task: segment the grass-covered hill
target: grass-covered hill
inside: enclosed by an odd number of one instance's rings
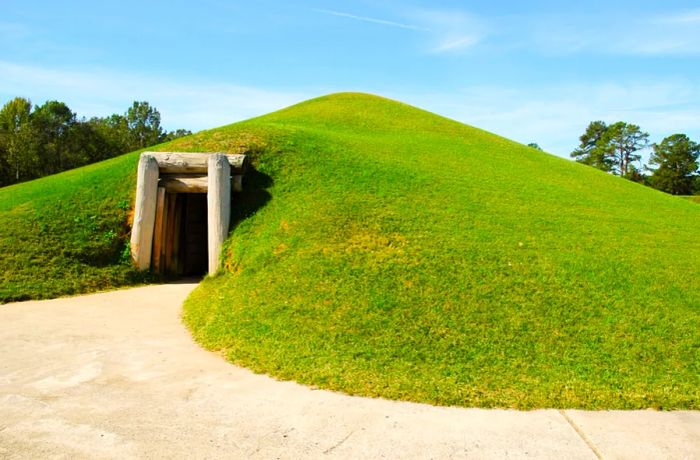
[[[128,239],[128,215],[132,206],[135,183],[135,170],[139,154],[133,153],[93,165],[0,189],[0,303],[20,300],[50,298],[137,283],[146,279],[131,268],[125,243]]]
[[[197,340],[237,363],[280,378],[351,393],[442,404],[485,407],[700,408],[700,206],[532,149],[492,134],[396,102],[372,96],[346,93],[315,99],[272,114],[174,141],[162,149],[202,151],[252,151],[255,169],[235,207],[235,224],[224,250],[224,274],[206,279],[185,304],[184,318]],[[0,191],[0,242],[3,252],[15,246],[17,259],[39,258],[46,268],[43,273],[19,269],[23,276],[5,274],[0,293],[26,294],[33,275],[48,287],[60,286],[62,265],[76,272],[74,292],[101,286],[99,282],[128,283],[137,278],[126,264],[118,265],[120,244],[108,245],[107,233],[114,228],[119,243],[133,191],[136,154],[91,167]],[[29,255],[19,239],[29,227],[42,231],[29,243],[46,250],[48,255]],[[70,235],[88,235],[73,251],[60,248]],[[60,187],[60,194],[38,193]],[[93,263],[106,253],[103,265]],[[43,217],[48,208],[54,217]]]

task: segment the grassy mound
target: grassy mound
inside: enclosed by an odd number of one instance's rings
[[[695,204],[537,151],[477,129],[393,101],[365,95],[342,94],[316,99],[266,116],[174,142],[186,149],[223,150],[242,139],[255,146],[258,172],[239,207],[255,213],[235,226],[224,250],[225,274],[205,281],[186,303],[184,319],[202,345],[224,352],[233,362],[282,378],[356,394],[465,406],[620,408],[699,408],[700,384],[700,208]]]
[[[200,151],[252,151],[255,167],[234,206],[234,226],[222,254],[225,270],[219,277],[207,278],[186,303],[184,318],[198,341],[210,349],[221,350],[231,361],[277,377],[350,393],[451,405],[493,407],[700,408],[700,207],[692,203],[523,146],[480,130],[393,101],[361,94],[339,94],[312,100],[266,116],[176,140],[161,149]],[[127,213],[133,197],[136,153],[91,167],[0,190],[0,248],[3,252],[0,298],[49,296],[135,282],[139,276],[119,260],[124,247]]]

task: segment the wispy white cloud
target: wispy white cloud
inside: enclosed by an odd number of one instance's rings
[[[354,20],[398,28],[424,32],[429,32],[429,29],[415,25],[403,23],[377,18],[352,14],[333,10],[319,9],[314,8],[312,11],[329,15],[346,18]]]
[[[478,43],[480,40],[478,36],[466,35],[455,38],[449,38],[445,39],[432,48],[432,52],[437,54],[449,52],[463,49],[468,48]]]
[[[509,31],[508,38],[511,43],[520,42],[522,47],[528,47],[537,51],[567,55],[579,53],[643,56],[689,55],[700,54],[700,10],[687,11],[653,15],[643,14],[621,16],[611,15],[603,18],[583,15],[579,16],[544,15],[509,18],[501,27]]]
[[[674,24],[695,24],[700,23],[700,9],[695,9],[693,10],[688,10],[670,14],[663,16],[659,18],[659,22],[664,22]]]
[[[475,48],[494,36],[498,42],[495,49],[505,50],[524,49],[547,54],[568,55],[582,53],[602,55],[664,56],[700,54],[700,9],[695,9],[654,14],[644,13],[614,12],[602,17],[597,14],[566,15],[548,14],[534,14],[511,16],[483,17],[458,9],[420,8],[405,8],[393,14],[403,20],[391,20],[359,15],[333,10],[315,9],[316,12],[386,26],[412,30],[423,34],[425,46],[424,50],[432,54],[457,54]]]
[[[0,103],[17,96],[30,97],[36,104],[51,99],[62,100],[81,116],[105,116],[114,113],[124,113],[133,100],[147,100],[161,112],[164,125],[168,129],[182,128],[197,130],[215,127],[266,113],[306,99],[317,94],[308,94],[298,91],[279,91],[233,84],[228,82],[178,80],[174,78],[98,69],[58,69],[0,61]]]
[[[488,28],[484,19],[460,10],[426,9],[417,9],[406,12],[409,16],[421,21],[432,31],[427,52],[434,54],[459,53],[478,45],[486,37]]]
[[[398,12],[397,15],[407,20],[402,22],[348,13],[334,10],[318,9],[312,9],[312,11],[325,14],[359,21],[415,31],[423,34],[428,52],[432,54],[440,54],[461,52],[476,45],[483,39],[485,29],[483,21],[462,11],[454,10],[443,10],[442,9],[408,9]]]

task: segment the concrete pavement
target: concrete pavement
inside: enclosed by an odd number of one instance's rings
[[[275,380],[226,363],[220,356],[198,348],[179,320],[180,305],[195,284],[170,284],[46,301],[0,305],[0,458],[481,458],[531,458],[584,459],[607,458],[677,458],[700,459],[700,412],[538,410],[529,412],[435,407],[427,405],[347,396]]]

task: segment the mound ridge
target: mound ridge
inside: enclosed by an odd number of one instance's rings
[[[542,407],[624,408],[640,407],[697,408],[700,383],[697,326],[700,315],[700,209],[697,205],[518,144],[504,138],[385,98],[357,93],[343,93],[317,98],[259,118],[200,133],[159,147],[166,151],[251,151],[255,168],[234,208],[234,225],[222,254],[225,271],[204,281],[185,304],[184,320],[200,343],[255,371],[349,393],[452,405],[525,408]],[[131,199],[136,154],[78,173],[95,182],[99,171],[112,171],[126,185],[108,199]],[[0,204],[7,201],[7,190],[0,191]]]

